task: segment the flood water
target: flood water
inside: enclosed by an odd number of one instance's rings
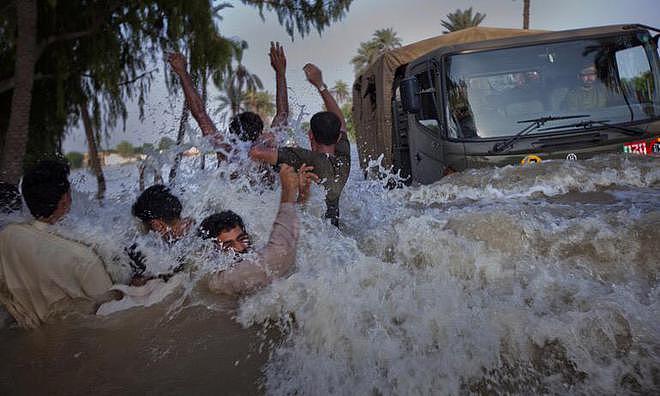
[[[355,169],[341,199],[342,223],[339,230],[321,220],[324,206],[320,190],[303,211],[296,267],[292,274],[254,295],[235,301],[223,300],[205,291],[203,275],[229,262],[206,251],[197,241],[183,241],[168,249],[146,236],[138,235],[129,209],[138,192],[135,164],[108,169],[109,195],[101,208],[93,200],[94,178],[83,172],[74,173],[74,208],[61,231],[93,244],[116,279],[126,278],[128,269],[115,257],[129,241],[138,240],[148,249],[150,270],[165,270],[182,254],[195,263],[179,288],[157,305],[127,309],[105,316],[70,316],[29,332],[9,327],[0,330],[0,394],[106,394],[127,393],[170,394],[338,394],[342,395],[415,394],[657,394],[660,390],[660,303],[658,241],[660,234],[660,159],[648,157],[613,155],[582,161],[550,161],[535,165],[475,170],[454,174],[435,184],[388,190],[384,180],[364,180],[361,170]],[[176,189],[184,205],[184,213],[199,220],[215,210],[231,209],[242,215],[258,247],[265,243],[275,215],[279,191],[255,189],[247,179],[229,180],[230,169],[198,169],[198,159],[187,160]]]

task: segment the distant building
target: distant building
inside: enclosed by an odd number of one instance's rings
[[[123,164],[133,163],[146,158],[146,155],[142,154],[137,155],[130,157],[123,157],[116,153],[106,151],[102,151],[98,153],[101,166],[124,165]],[[83,166],[89,167],[89,154],[84,152]]]
[[[183,156],[190,157],[197,156],[200,154],[200,150],[199,149],[195,147],[191,147],[191,148],[183,152]]]

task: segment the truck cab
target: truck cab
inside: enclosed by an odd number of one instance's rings
[[[602,153],[631,152],[649,155],[660,151],[660,63],[658,49],[658,35],[652,35],[653,28],[639,25],[619,25],[558,32],[528,32],[495,39],[473,40],[439,46],[394,68],[390,85],[381,89],[380,94],[389,88],[390,123],[375,123],[381,127],[376,134],[389,134],[389,140],[374,137],[374,128],[361,128],[360,121],[365,119],[364,107],[357,109],[358,145],[360,154],[375,158],[380,149],[393,167],[413,181],[424,184],[435,182],[448,173],[479,167],[538,162],[549,159],[580,160]],[[374,78],[375,82],[389,82],[384,78]],[[366,133],[368,139],[359,139],[362,132]]]

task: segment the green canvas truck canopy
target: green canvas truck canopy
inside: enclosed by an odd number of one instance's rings
[[[384,154],[383,165],[391,165],[392,114],[391,107],[392,86],[397,68],[410,62],[436,49],[454,45],[543,33],[547,31],[503,28],[475,27],[430,38],[389,51],[381,55],[361,74],[357,76],[353,88],[353,118],[357,136],[357,146],[360,158],[360,164],[363,169],[367,166],[369,159],[375,159]]]

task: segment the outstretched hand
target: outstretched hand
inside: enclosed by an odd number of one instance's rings
[[[185,72],[187,68],[187,62],[185,57],[181,53],[177,52],[172,52],[168,57],[168,61],[172,67],[174,71],[178,74]]]
[[[318,89],[324,84],[321,70],[313,64],[309,63],[302,68],[309,82],[313,85]]]
[[[281,46],[279,42],[271,42],[270,52],[269,53],[270,61],[271,65],[276,72],[277,73],[284,73],[286,69],[286,58],[283,47]]]
[[[286,164],[281,164],[280,167],[280,172],[279,172],[282,190],[281,197],[282,202],[296,203],[296,202],[299,185],[299,177],[294,168]]]

